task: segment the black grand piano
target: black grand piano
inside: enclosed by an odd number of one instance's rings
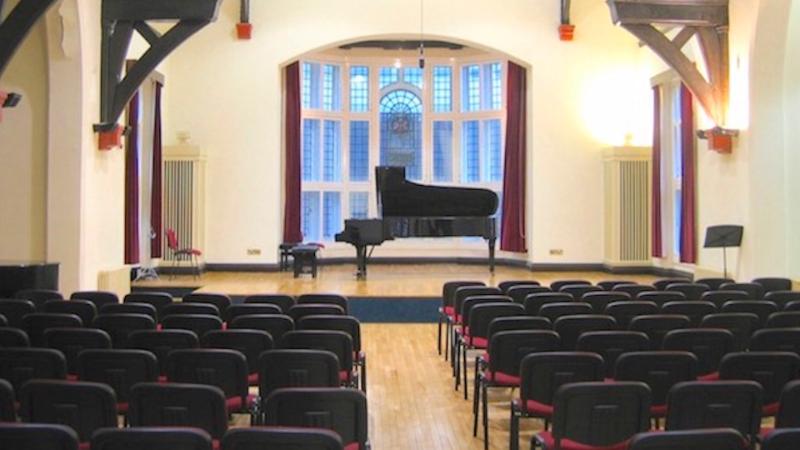
[[[387,240],[411,237],[482,237],[488,242],[490,271],[494,271],[496,228],[494,214],[498,206],[498,196],[492,190],[425,185],[406,181],[405,167],[377,166],[376,177],[379,219],[349,219],[345,221],[345,229],[334,237],[336,241],[351,243],[357,250],[357,278],[362,279],[366,278],[368,258],[373,248]]]

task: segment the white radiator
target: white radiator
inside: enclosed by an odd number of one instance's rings
[[[164,232],[170,228],[175,230],[180,248],[190,247],[204,249],[205,235],[205,156],[197,147],[188,145],[178,145],[164,148],[163,189],[163,222]],[[175,262],[173,251],[168,248],[168,240],[165,235],[163,239],[162,250],[162,261],[169,261],[169,266]],[[189,264],[188,260],[181,263]]]
[[[643,147],[615,147],[604,152],[605,230],[605,264],[609,266],[635,266],[650,265],[651,255],[650,221],[651,217],[651,149]]]
[[[117,269],[102,271],[98,272],[98,290],[114,292],[121,298],[130,292],[130,280],[131,268],[128,266],[124,266]]]

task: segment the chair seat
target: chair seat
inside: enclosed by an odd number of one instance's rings
[[[259,383],[259,373],[253,373],[248,375],[248,385],[251,386],[257,386]]]
[[[719,374],[718,372],[714,372],[712,373],[696,377],[700,381],[718,381],[719,379]]]
[[[187,248],[185,249],[181,249],[174,252],[175,255],[188,255],[201,256],[203,252],[198,249],[191,248]]]
[[[775,403],[768,404],[763,406],[762,409],[762,416],[769,416],[771,417],[777,415],[779,408],[779,402],[775,402]]]
[[[121,403],[117,403],[117,408],[118,414],[120,414],[124,415],[128,413],[129,407],[129,403],[125,402],[119,402]]]
[[[762,427],[759,432],[759,440],[762,441],[766,439],[769,435],[775,431],[775,428],[771,427]]]
[[[520,385],[521,378],[517,376],[501,372],[496,372],[486,371],[484,374],[485,379],[495,385],[502,386],[516,387]]]
[[[553,413],[553,406],[535,401],[536,400],[529,400],[525,403],[525,407],[523,411],[524,414],[529,416],[543,418],[550,418]],[[515,408],[520,409],[521,399],[515,399],[513,400]]]
[[[245,404],[243,404],[243,397],[239,396],[231,397],[226,399],[226,407],[229,413],[237,412],[242,411],[250,404],[254,401],[255,395],[251,394],[248,394],[246,399],[244,399]]]
[[[657,418],[661,418],[666,417],[667,409],[667,405],[665,404],[663,405],[652,405],[650,408],[650,413],[651,417]]]
[[[561,439],[559,450],[627,450],[629,441],[622,442],[608,446],[593,446],[580,443],[567,439]],[[555,442],[551,433],[552,432],[541,432],[536,435],[546,446],[549,450],[555,448]]]
[[[443,310],[444,314],[449,317],[453,318],[455,315],[455,308],[452,306],[445,306]]]
[[[66,380],[69,381],[78,381],[78,376],[75,374],[67,374],[66,376]]]
[[[359,450],[360,448],[360,446],[358,442],[352,442],[354,443],[350,443],[344,446],[344,450]]]
[[[349,383],[352,381],[352,377],[353,373],[351,371],[345,370],[340,370],[339,373],[339,379],[341,383]]]
[[[91,446],[91,443],[89,442],[80,442],[78,448],[80,450],[90,450]]]

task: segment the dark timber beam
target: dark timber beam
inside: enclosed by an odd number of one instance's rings
[[[95,125],[95,131],[106,132],[114,130],[127,103],[151,71],[176,48],[192,35],[208,24],[216,19],[221,0],[103,0],[102,9],[102,37],[101,50],[100,123]],[[123,78],[122,73],[128,49],[134,30],[138,33],[150,44],[150,48],[129,68]],[[162,35],[152,28],[146,21],[175,21],[175,25]]]

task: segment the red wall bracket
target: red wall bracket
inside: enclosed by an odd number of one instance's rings
[[[121,148],[123,145],[123,141],[122,143],[125,128],[117,124],[110,131],[98,131],[98,149],[106,151],[116,148]]]

